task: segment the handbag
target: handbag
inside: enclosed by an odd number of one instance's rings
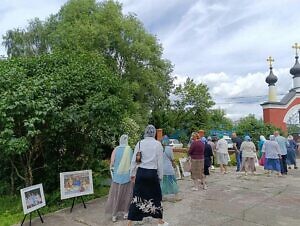
[[[140,148],[140,143],[139,141],[139,146],[138,150],[136,154],[136,163],[139,164],[141,163],[142,158],[142,154]]]
[[[265,154],[264,152],[262,156],[259,160],[259,164],[260,166],[264,166],[265,160]]]
[[[186,160],[187,161],[183,162],[183,168],[185,172],[191,172],[191,159],[190,158],[186,158]]]

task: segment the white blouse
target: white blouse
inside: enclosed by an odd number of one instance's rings
[[[146,138],[138,142],[135,147],[133,157],[131,162],[130,175],[135,177],[136,173],[137,167],[139,167],[147,169],[157,169],[157,171],[159,179],[163,179],[163,148],[160,142],[155,139],[156,138],[150,137],[146,137]],[[136,163],[136,155],[139,150],[139,142],[140,144],[140,149],[142,156],[140,165]]]
[[[223,153],[223,154],[227,154],[228,152],[228,144],[226,140],[222,138],[223,139],[219,139],[216,146],[216,152]]]

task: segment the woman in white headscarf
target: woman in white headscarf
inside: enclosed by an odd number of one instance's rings
[[[124,219],[127,219],[128,211],[132,197],[133,184],[130,180],[130,167],[131,161],[133,154],[132,150],[128,144],[128,136],[123,134],[120,138],[120,144],[113,151],[111,156],[111,160],[110,167],[113,172],[112,175],[112,182],[108,198],[106,205],[106,213],[112,214],[112,220],[113,222],[117,221],[117,215],[122,212]]]
[[[133,194],[133,198],[129,209],[128,220],[128,226],[132,226],[132,221],[142,221],[146,217],[152,217],[158,219],[158,226],[168,226],[168,223],[162,220],[163,216],[163,209],[161,204],[162,198],[162,194],[160,184],[160,182],[163,178],[163,148],[161,143],[155,139],[156,131],[155,127],[152,125],[148,125],[145,130],[144,139],[140,141],[136,144],[134,153],[131,164],[131,179],[135,182]]]

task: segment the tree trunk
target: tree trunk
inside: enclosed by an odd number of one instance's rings
[[[32,167],[29,165],[28,164],[26,171],[25,182],[26,186],[30,186],[33,185],[33,178]]]
[[[11,172],[10,177],[11,182],[10,191],[11,189],[10,194],[13,195],[15,191],[15,183],[14,170],[15,169],[11,168]]]

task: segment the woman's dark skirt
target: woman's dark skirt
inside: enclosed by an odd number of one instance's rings
[[[204,175],[210,175],[209,170],[209,169],[211,165],[211,157],[205,157],[204,162]]]
[[[135,182],[133,194],[133,198],[131,202],[129,210],[128,219],[134,221],[142,221],[144,217],[148,217],[150,216],[154,218],[158,218],[163,219],[163,209],[161,205],[162,198],[162,194],[159,179],[157,174],[157,170],[151,169],[138,168]]]

